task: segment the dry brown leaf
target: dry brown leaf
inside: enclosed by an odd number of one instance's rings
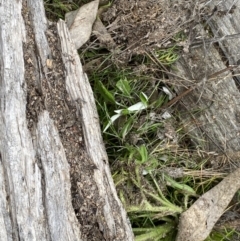
[[[98,39],[101,43],[101,44],[105,46],[109,49],[112,49],[115,45],[115,43],[111,36],[108,32],[106,28],[100,19],[98,17],[95,22],[93,26],[93,34],[95,34]]]
[[[233,197],[240,187],[240,168],[239,168],[222,180],[219,184],[203,195],[186,211],[181,215],[179,226],[179,230],[178,235],[176,241],[202,241],[206,239],[210,233],[214,226],[225,210],[229,204]]]
[[[92,26],[96,18],[99,4],[99,0],[95,0],[82,6],[82,7],[77,10],[70,12],[65,15],[66,22],[70,32],[73,41],[75,45],[76,49],[79,49],[83,44],[87,42],[90,37],[92,30]]]

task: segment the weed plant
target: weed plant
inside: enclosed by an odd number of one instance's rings
[[[74,1],[70,1],[54,0],[44,0],[44,4],[46,12],[47,17],[52,20],[58,20],[59,18],[64,19],[65,14],[70,11],[76,10],[79,7],[78,4],[74,3]]]
[[[170,118],[164,119],[163,114],[159,109],[168,101],[169,95],[163,91],[164,84],[158,80],[153,87],[148,75],[136,75],[132,68],[119,69],[111,60],[110,54],[94,51],[82,53],[82,62],[94,62],[94,58],[101,58],[102,64],[89,73],[89,78],[93,87],[94,92],[102,127],[104,139],[110,161],[113,178],[120,198],[127,211],[131,221],[136,240],[175,240],[179,214],[191,206],[198,196],[212,188],[221,178],[223,174],[217,174],[207,170],[209,162],[209,157],[200,154],[189,147],[181,124],[177,123],[177,114],[171,114]],[[171,47],[169,53],[158,51],[158,58],[164,66],[171,66],[173,59],[177,60],[177,56]],[[166,130],[167,122],[171,124],[179,141],[176,143],[165,135],[161,136]],[[220,232],[212,232],[208,240],[212,240],[211,236],[217,238],[214,240],[222,240],[228,233]],[[149,59],[145,59],[145,64],[150,64]],[[234,231],[230,229],[229,233]],[[144,59],[140,57],[136,59]]]

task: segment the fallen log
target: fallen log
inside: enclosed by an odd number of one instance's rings
[[[179,87],[175,88],[181,93],[186,91],[186,89],[191,88],[188,94],[183,96],[179,101],[179,110],[181,118],[185,124],[185,128],[196,147],[207,152],[219,153],[225,156],[228,161],[226,163],[219,163],[219,159],[213,158],[212,164],[215,169],[221,167],[225,164],[225,169],[232,172],[216,186],[203,195],[187,210],[181,214],[177,241],[188,240],[202,241],[206,239],[220,217],[226,210],[232,198],[239,188],[239,167],[239,159],[240,143],[239,138],[240,122],[239,115],[240,95],[238,87],[238,80],[239,66],[237,53],[239,52],[239,39],[228,39],[227,36],[239,33],[237,22],[240,17],[239,2],[225,1],[220,3],[217,1],[211,1],[207,4],[213,13],[211,17],[206,19],[206,23],[210,26],[211,32],[215,35],[213,39],[221,38],[217,45],[210,44],[205,41],[207,35],[206,31],[201,45],[184,55],[176,65],[178,71],[174,72],[175,80],[177,75],[181,82],[187,88]],[[203,33],[203,28],[199,27]]]

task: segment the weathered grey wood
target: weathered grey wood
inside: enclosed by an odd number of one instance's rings
[[[240,103],[240,94],[232,74],[230,71],[215,76],[209,77],[220,70],[226,68],[221,55],[224,53],[230,64],[235,64],[239,58],[239,39],[230,39],[219,42],[220,47],[223,52],[219,53],[219,49],[212,45],[204,45],[200,48],[192,49],[189,54],[184,55],[176,65],[178,71],[174,71],[176,75],[181,76],[178,80],[188,86],[197,86],[189,95],[183,98],[179,108],[183,122],[193,142],[205,151],[223,152],[227,157],[229,153],[239,153],[240,147],[240,113],[239,109]],[[235,172],[230,174],[222,182],[199,198],[188,210],[181,214],[177,241],[186,240],[204,241],[210,233],[219,218],[227,207],[233,196],[239,188],[239,168]],[[212,1],[207,2],[212,10],[215,6],[223,12],[215,11],[215,14],[206,20],[215,36],[216,37],[239,33],[240,5],[240,1]],[[234,155],[230,158],[238,167],[239,165],[239,155]],[[230,10],[234,3],[237,7],[232,11]],[[179,93],[185,89],[177,87]],[[234,74],[238,74],[239,70],[236,70]]]
[[[35,36],[35,41],[38,52],[45,74],[48,72],[46,64],[47,59],[52,57],[48,42],[45,33],[48,27],[47,20],[45,16],[45,11],[44,6],[42,1],[38,1],[30,0],[29,2],[28,0],[28,5],[30,12],[34,28],[33,29]]]
[[[193,115],[185,114],[184,118],[188,115],[188,125],[187,129],[190,130],[190,134],[195,142],[206,150],[212,150],[221,152],[240,151],[239,133],[240,129],[239,109],[240,103],[240,95],[235,83],[236,76],[234,78],[230,71],[220,75],[209,81],[208,76],[226,67],[222,60],[222,55],[224,52],[225,58],[229,60],[229,64],[236,64],[240,56],[240,42],[239,38],[227,39],[219,41],[219,45],[223,53],[219,53],[215,46],[207,44],[192,50],[182,58],[177,64],[178,71],[176,74],[192,81],[192,85],[200,82],[199,87],[190,94],[183,100],[187,111],[191,111],[195,109],[204,110],[197,115]],[[217,10],[211,17],[206,19],[215,37],[222,37],[240,32],[239,22],[240,18],[240,2],[231,0],[223,1],[212,0],[206,5],[211,9],[217,6]],[[234,76],[239,74],[239,68],[234,70]],[[179,92],[183,91],[180,87]],[[188,87],[189,83],[185,82]]]
[[[76,104],[80,116],[82,120],[85,144],[90,158],[91,158],[97,168],[94,172],[94,180],[97,184],[100,198],[104,199],[104,218],[108,226],[104,229],[108,229],[110,240],[134,240],[130,224],[122,205],[118,198],[111,175],[108,163],[108,159],[102,139],[98,115],[92,90],[88,80],[87,76],[83,71],[79,57],[72,41],[68,30],[64,22],[60,20],[58,24],[58,28],[62,49],[62,57],[66,67],[66,84],[67,90],[72,99]]]
[[[240,27],[239,23],[240,19],[240,1],[224,0],[225,1],[212,0],[209,5],[212,9],[216,6],[221,13],[216,12],[213,16],[209,19],[208,24],[211,28],[211,30],[216,38],[221,37],[224,39],[225,36],[240,33]],[[240,58],[240,37],[232,39],[226,39],[219,42],[219,45],[228,59],[230,64],[235,64]]]
[[[4,169],[3,164],[1,159],[0,172],[0,194],[0,213],[1,211],[0,220],[0,224],[1,228],[0,233],[0,240],[12,240],[12,237],[13,236],[9,235],[12,231],[12,224],[10,219],[10,215],[7,209],[8,203],[6,198],[7,196],[7,192],[5,184],[4,175]]]
[[[24,66],[22,44],[25,38],[24,26],[21,14],[21,2],[17,1],[2,1],[0,7],[0,50],[1,56],[0,60],[1,84],[1,100],[0,123],[1,142],[0,143],[2,180],[1,187],[4,188],[1,194],[1,211],[1,219],[4,223],[0,230],[0,240],[46,240],[47,236],[46,221],[45,223],[43,204],[41,196],[41,174],[35,160],[35,154],[32,143],[31,136],[27,127],[26,116],[26,98],[25,91],[22,86],[24,82]]]
[[[239,138],[240,124],[239,113],[240,95],[232,75],[230,71],[218,76],[211,80],[209,80],[208,76],[226,67],[222,60],[222,53],[219,53],[215,46],[207,44],[191,50],[189,54],[184,55],[176,65],[176,69],[179,69],[174,73],[184,78],[189,81],[181,81],[187,86],[193,86],[197,83],[200,83],[198,88],[182,100],[185,106],[182,110],[184,113],[183,118],[187,121],[188,125],[186,129],[189,131],[193,141],[202,148],[206,150],[223,152],[221,151],[239,151],[240,147]],[[206,16],[206,20],[215,36],[216,37],[222,37],[240,32],[239,22],[240,18],[240,2],[231,0],[223,1],[214,0],[208,2],[207,6],[212,9],[217,6],[218,10],[210,18]],[[230,64],[235,64],[240,57],[239,52],[240,41],[239,38],[220,40],[219,45]],[[191,115],[188,113],[195,109],[204,110],[195,115]],[[238,75],[239,69],[234,70],[234,74]],[[178,88],[179,93],[185,89]],[[207,33],[204,37],[207,38]]]
[[[34,37],[37,51],[35,53],[28,49],[32,57],[29,61],[35,66],[35,75],[41,89],[41,79],[47,80],[49,70],[46,65],[46,61],[51,57],[51,51],[45,33],[48,27],[44,12],[43,1],[36,1],[32,0],[24,1],[1,1],[0,8],[0,72],[1,76],[0,89],[0,132],[1,136],[0,147],[0,190],[0,240],[58,240],[81,241],[81,225],[79,224],[72,206],[69,166],[58,131],[47,110],[40,112],[37,124],[30,132],[27,125],[26,111],[26,84],[25,75],[28,70],[24,64],[23,42],[27,42],[29,37],[22,17],[21,10],[28,11],[31,17]],[[133,240],[132,230],[126,214],[117,196],[109,168],[107,157],[102,140],[97,113],[92,92],[86,75],[82,72],[81,63],[71,42],[68,31],[64,23],[60,22],[58,26],[62,41],[63,61],[65,65],[67,89],[81,116],[83,124],[85,142],[89,156],[97,167],[94,173],[94,178],[93,182],[97,183],[99,195],[105,202],[102,219],[98,219],[99,226],[109,240]]]
[[[47,111],[44,111],[39,119],[36,136],[36,150],[37,155],[40,160],[36,160],[41,163],[41,165],[44,175],[44,185],[39,187],[39,194],[38,198],[44,199],[43,207],[45,214],[45,219],[47,222],[47,230],[49,230],[49,236],[45,240],[73,240],[77,241],[80,240],[80,226],[77,220],[73,209],[71,200],[70,183],[69,166],[66,158],[64,149],[61,142],[58,131],[54,125],[53,121],[51,120]]]
[[[202,49],[196,49],[192,50],[191,55],[187,55],[180,59],[176,65],[177,71],[174,73],[186,79],[186,80],[177,79],[179,85],[181,83],[189,87],[198,84],[198,87],[185,97],[182,100],[184,107],[181,103],[178,107],[184,121],[185,125],[184,125],[190,136],[195,144],[206,151],[215,151],[220,153],[224,151],[240,151],[240,142],[239,137],[240,123],[238,117],[240,102],[240,95],[235,83],[230,72],[229,71],[213,78],[209,80],[208,76],[226,67],[223,63],[219,54],[215,48],[209,47],[206,53],[206,55]],[[179,93],[187,89],[182,88],[178,88]]]

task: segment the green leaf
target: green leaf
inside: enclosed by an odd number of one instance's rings
[[[170,177],[168,175],[164,174],[164,177],[167,182],[167,185],[177,189],[181,191],[186,194],[193,196],[197,196],[197,195],[194,189],[189,186],[185,184],[179,183],[174,180]]]
[[[162,240],[162,238],[166,237],[168,234],[173,228],[174,227],[173,224],[170,223],[170,224],[167,223],[160,226],[160,225],[156,227],[152,228],[133,228],[134,233],[138,231],[141,231],[141,234],[135,236],[135,241],[148,241],[146,240],[157,241]]]
[[[131,88],[127,79],[125,77],[124,79],[120,79],[117,83],[116,86],[122,93],[128,97],[132,97],[130,96],[131,90]]]
[[[139,153],[141,157],[141,163],[143,163],[147,162],[148,158],[148,152],[145,145],[141,145],[139,148]]]
[[[141,92],[139,97],[140,97],[141,102],[146,106],[148,106],[148,99],[147,95],[142,92]]]
[[[128,121],[126,122],[121,131],[120,135],[124,140],[126,136],[132,128],[134,119],[133,117],[129,117]]]
[[[120,111],[121,115],[126,115],[130,114],[130,111],[127,109],[121,109],[121,113]],[[115,110],[115,112],[116,112],[116,111]]]
[[[113,95],[102,83],[103,82],[97,81],[97,86],[98,90],[103,98],[104,98],[104,100],[113,104],[115,104],[115,99]]]

